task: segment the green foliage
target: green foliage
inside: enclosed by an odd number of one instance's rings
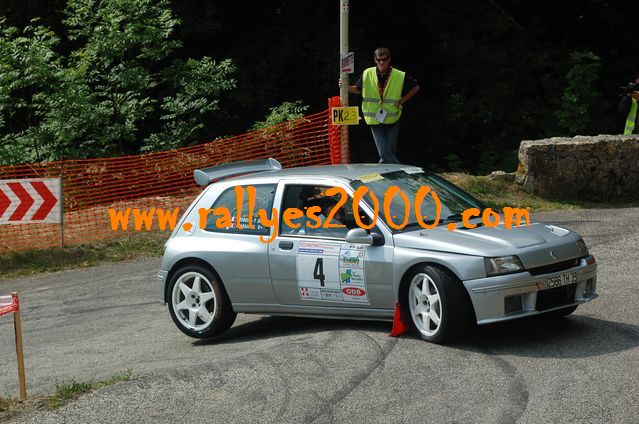
[[[484,174],[489,173],[495,170],[503,170],[507,172],[513,172],[516,170],[519,163],[518,154],[518,149],[510,150],[506,148],[502,149],[495,149],[489,145],[484,145],[482,149],[479,162],[477,169],[478,172]]]
[[[181,60],[175,58],[182,42],[172,38],[173,29],[179,22],[173,15],[168,0],[68,0],[66,12],[67,49],[60,48],[60,39],[50,30],[34,21],[22,31],[0,20],[0,145],[0,164],[123,154],[182,146],[196,141],[204,128],[202,121],[219,109],[219,96],[235,87],[235,82],[231,77],[235,69],[230,60],[217,62],[209,58]]]
[[[459,156],[460,155],[458,155],[454,153],[449,153],[451,154],[446,155],[444,159],[446,160],[447,170],[452,171],[461,171],[463,168],[463,162]]]
[[[279,106],[271,108],[265,120],[256,122],[251,128],[262,141],[266,150],[271,151],[277,150],[278,154],[278,158],[287,161],[293,161],[308,158],[310,154],[309,149],[299,145],[299,140],[296,136],[296,130],[308,120],[303,117],[309,106],[304,106],[300,100],[293,102],[284,102]]]
[[[32,162],[47,157],[52,148],[51,140],[37,124],[47,113],[47,98],[56,91],[61,71],[61,59],[54,51],[60,40],[52,32],[32,21],[32,25],[26,26],[21,32],[16,28],[6,26],[4,20],[0,20],[0,147],[0,155],[2,162],[17,162],[24,158]]]
[[[595,87],[601,68],[600,57],[589,51],[570,53],[571,61],[573,65],[566,75],[566,85],[562,95],[560,107],[556,112],[559,126],[572,135],[579,133],[584,134],[590,133],[596,126],[596,117],[593,112],[599,109],[602,96]]]
[[[264,106],[277,105],[288,99],[301,99],[314,111],[324,110],[328,96],[336,95],[338,24],[335,3],[280,0],[265,2],[218,2],[195,0],[172,1],[173,13],[167,13],[166,2],[73,0],[63,20],[73,23],[73,31],[61,18],[61,0],[42,2],[7,0],[2,12],[9,20],[2,27],[20,27],[15,37],[33,38],[22,29],[37,12],[43,19],[31,25],[51,28],[60,39],[50,50],[54,56],[32,55],[32,64],[40,60],[38,75],[46,97],[34,97],[24,90],[7,92],[5,80],[0,86],[0,107],[14,111],[1,110],[0,137],[8,136],[0,147],[0,156],[30,156],[31,160],[117,152],[123,144],[124,153],[175,146],[242,131],[264,118]],[[624,125],[617,121],[618,87],[635,78],[639,48],[636,33],[639,9],[626,3],[595,0],[566,0],[558,2],[499,0],[484,2],[460,0],[454,2],[412,1],[393,9],[383,0],[368,0],[365,7],[352,10],[349,43],[356,56],[354,82],[364,68],[374,65],[371,52],[380,42],[393,50],[393,65],[419,80],[422,90],[406,104],[399,144],[400,158],[416,165],[477,171],[508,167],[498,164],[524,140],[576,133],[617,133]],[[216,110],[199,106],[199,97],[177,95],[178,80],[166,80],[176,58],[233,58],[237,88],[207,99],[219,102]],[[351,129],[352,159],[377,160],[369,131],[363,126]],[[581,58],[581,65],[600,64],[592,84],[577,74],[588,67],[578,66],[567,80],[566,75],[577,65],[570,52],[596,52],[602,59]],[[100,88],[93,75],[101,69],[119,79],[114,90]],[[0,59],[0,74],[25,67],[26,61],[10,62]],[[386,11],[383,41],[370,36],[379,31],[379,10]],[[211,87],[201,79],[195,78],[203,92]],[[446,159],[451,153],[459,156],[459,161]],[[1,46],[0,57],[11,50]],[[44,114],[51,118],[41,127]],[[354,105],[361,99],[351,96]]]
[[[285,102],[276,107],[270,108],[269,113],[264,121],[259,121],[253,124],[251,130],[263,129],[272,126],[285,122],[296,121],[303,117],[305,112],[307,111],[309,107],[304,105],[300,99],[294,102]]]
[[[164,98],[160,107],[163,114],[160,118],[163,122],[161,131],[153,134],[146,139],[142,151],[160,150],[178,147],[184,144],[184,140],[194,140],[198,132],[204,128],[201,117],[219,110],[219,102],[217,98],[225,91],[229,91],[235,87],[235,80],[230,77],[236,69],[230,60],[224,60],[218,64],[210,58],[206,57],[199,61],[191,59],[185,62],[176,62],[164,71],[166,80],[170,82],[173,94]]]

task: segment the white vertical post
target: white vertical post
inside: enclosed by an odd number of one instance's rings
[[[349,49],[348,44],[348,28],[349,6],[349,0],[340,0],[341,7],[340,8],[340,58],[344,55],[348,53]],[[341,58],[340,60],[340,78],[341,82],[340,97],[341,106],[348,106],[348,87],[349,83],[348,74],[342,71],[341,66]],[[341,125],[341,161],[344,162],[347,155],[348,147],[348,125]]]

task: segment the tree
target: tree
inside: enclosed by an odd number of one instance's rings
[[[33,24],[25,27],[22,32],[13,27],[6,27],[3,19],[0,23],[0,147],[0,162],[11,163],[22,161],[37,161],[49,157],[52,149],[51,137],[43,131],[40,124],[47,111],[47,98],[56,92],[61,71],[61,59],[54,51],[59,41],[55,35],[44,27]]]
[[[196,141],[203,126],[200,121],[219,109],[219,94],[234,88],[235,82],[231,77],[235,69],[230,60],[218,62],[208,57],[182,60],[175,57],[181,43],[171,37],[177,23],[167,0],[68,0],[65,23],[68,35],[65,46],[70,47],[67,54],[61,53],[60,39],[49,29],[34,22],[23,30],[0,23],[0,142],[6,147],[0,154],[0,162],[9,163],[123,154],[177,147]]]
[[[573,135],[579,132],[588,134],[597,127],[594,112],[600,109],[602,95],[597,90],[595,85],[601,68],[600,57],[591,52],[574,52],[570,55],[573,65],[566,75],[566,85],[561,100],[560,106],[556,113],[559,125],[564,130]]]

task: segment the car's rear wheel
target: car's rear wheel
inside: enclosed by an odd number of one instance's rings
[[[232,309],[230,301],[219,278],[210,270],[202,266],[194,264],[182,267],[174,273],[169,283],[170,303],[169,308],[172,319],[180,330],[191,337],[200,338],[207,338],[216,336],[229,329],[237,316]]]
[[[411,274],[407,294],[408,306],[415,329],[422,339],[435,343],[442,343],[462,335],[468,329],[470,322],[470,305],[460,281],[448,272],[434,266],[423,266]]]

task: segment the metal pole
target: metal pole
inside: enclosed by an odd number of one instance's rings
[[[18,367],[18,372],[20,389],[19,400],[22,401],[26,400],[26,383],[24,362],[22,340],[21,322],[20,317],[20,313],[19,309],[14,312],[14,319],[15,341],[17,359]],[[18,292],[12,292],[12,298],[19,302],[18,296]]]
[[[340,58],[343,54],[347,54],[349,50],[348,43],[348,28],[349,6],[349,0],[340,0],[341,5],[340,10]],[[344,72],[341,72],[341,64],[340,66],[340,78],[341,82],[340,97],[341,106],[348,106],[348,87],[349,83],[348,74]],[[348,147],[348,125],[341,125],[341,160],[343,164],[346,160]]]

